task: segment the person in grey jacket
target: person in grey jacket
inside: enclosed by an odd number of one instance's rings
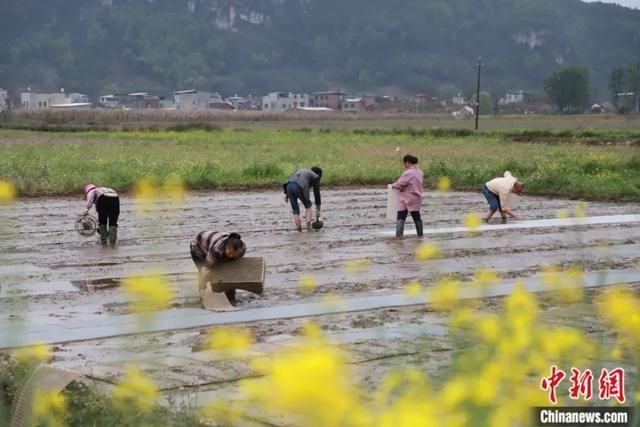
[[[284,201],[291,204],[295,225],[298,232],[302,231],[302,227],[298,200],[300,200],[305,208],[305,217],[307,230],[311,230],[312,212],[312,204],[310,200],[310,190],[313,188],[316,210],[316,219],[320,220],[321,205],[320,186],[320,182],[322,175],[322,169],[316,166],[309,169],[297,169],[287,180],[283,185],[283,189],[285,194]]]

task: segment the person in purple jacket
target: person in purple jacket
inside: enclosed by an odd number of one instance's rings
[[[402,237],[404,233],[404,227],[408,212],[412,217],[416,228],[417,236],[423,237],[423,224],[420,213],[422,201],[423,183],[423,173],[417,166],[418,162],[418,158],[412,155],[406,154],[403,159],[405,170],[399,179],[392,185],[394,189],[399,190],[396,232],[396,237]]]

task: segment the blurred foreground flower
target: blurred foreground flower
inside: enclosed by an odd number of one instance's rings
[[[446,278],[434,284],[428,291],[428,304],[432,305],[436,310],[443,311],[448,311],[454,308],[458,300],[460,288],[460,281],[452,279]]]
[[[134,277],[130,277],[125,280],[123,288],[129,299],[129,307],[132,312],[140,314],[150,313],[168,308],[174,296],[174,291],[164,275],[160,272],[156,271],[146,276]]]
[[[556,211],[556,218],[561,219],[565,219],[569,218],[569,212],[565,209],[560,209]]]
[[[134,189],[135,204],[137,213],[141,215],[145,215],[150,213],[153,210],[158,193],[158,191],[155,178],[151,177],[144,177],[136,182]]]
[[[428,243],[420,246],[416,252],[416,256],[417,260],[422,261],[426,261],[434,259],[440,258],[442,254],[440,249],[438,245],[434,243]]]
[[[163,194],[174,201],[180,200],[184,197],[185,193],[185,189],[184,184],[182,180],[179,176],[175,175],[170,175],[163,184],[162,189]]]
[[[582,218],[586,217],[587,211],[587,206],[588,206],[586,202],[579,202],[575,207],[575,216],[578,218]]]
[[[124,381],[116,385],[112,397],[114,404],[120,411],[130,413],[132,409],[145,413],[150,411],[153,407],[158,396],[158,390],[152,381],[144,376],[136,367],[130,366],[126,368],[126,377]]]
[[[65,425],[63,421],[67,410],[67,402],[65,397],[62,393],[55,390],[37,389],[34,394],[32,401],[32,425],[42,425],[52,427],[61,427]]]
[[[624,343],[628,345],[633,349],[640,350],[640,299],[632,291],[625,289],[615,289],[604,293],[601,298],[598,306],[598,310],[601,316],[606,320],[611,323],[622,337]]]
[[[16,361],[20,363],[44,363],[48,362],[51,357],[51,350],[49,346],[43,343],[39,343],[29,347],[24,347],[17,350],[14,354]]]
[[[252,338],[250,333],[247,329],[229,328],[215,328],[209,335],[207,342],[207,349],[218,351],[234,356],[241,356],[248,350],[252,342]]]
[[[362,271],[368,267],[370,263],[369,259],[365,258],[364,259],[352,260],[345,262],[345,263],[344,267],[347,272],[353,273],[357,273]]]
[[[13,201],[15,198],[16,192],[15,188],[12,183],[8,182],[9,181],[0,180],[0,203],[7,203]]]
[[[415,281],[411,281],[405,288],[403,293],[407,296],[411,297],[419,295],[422,291],[422,286],[419,282]]]
[[[474,274],[474,282],[478,287],[483,288],[489,286],[493,286],[499,284],[500,280],[500,276],[498,272],[481,267]]]
[[[437,184],[437,190],[440,192],[447,192],[450,190],[451,186],[451,182],[450,178],[445,176],[446,177],[440,177],[440,178]]]
[[[253,364],[253,368],[266,377],[258,379],[245,381],[241,385],[242,393],[252,402],[259,404],[262,409],[276,413],[284,413],[296,420],[293,424],[298,425],[331,427],[336,426],[367,426],[366,418],[363,412],[357,389],[346,365],[347,358],[338,347],[329,345],[320,334],[317,326],[307,325],[306,337],[300,340],[297,345],[271,357],[256,359]]]
[[[317,285],[317,283],[316,279],[312,276],[303,276],[300,282],[300,290],[302,294],[308,295],[312,293],[316,289]]]
[[[467,229],[471,232],[473,232],[477,231],[480,226],[482,222],[481,218],[478,214],[474,213],[469,213],[464,216],[464,224]]]

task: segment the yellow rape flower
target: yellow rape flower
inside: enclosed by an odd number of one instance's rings
[[[174,292],[170,284],[165,277],[159,272],[153,272],[147,276],[127,278],[124,282],[123,289],[130,299],[129,306],[132,312],[140,314],[143,313],[150,313],[168,308],[174,296]]]
[[[184,184],[182,180],[179,176],[174,174],[168,177],[163,184],[162,191],[168,198],[174,200],[179,200],[184,197],[185,191]]]
[[[143,215],[149,214],[152,211],[157,197],[158,191],[155,179],[151,177],[146,177],[137,181],[134,188],[134,195],[137,213]]]
[[[434,259],[440,258],[442,255],[441,251],[439,247],[436,243],[428,243],[420,246],[416,252],[416,256],[417,260],[422,261],[426,261]]]
[[[450,191],[451,185],[451,181],[449,177],[443,176],[445,177],[440,177],[438,182],[437,185],[437,190],[440,192],[446,192]]]
[[[365,417],[361,410],[362,406],[356,389],[345,365],[346,357],[337,347],[328,345],[321,338],[315,339],[305,338],[297,345],[271,357],[263,359],[253,365],[264,377],[259,379],[246,381],[241,384],[241,390],[248,399],[269,411],[287,414],[298,419],[297,425],[318,425],[330,427],[342,425],[368,425],[362,421]],[[354,420],[361,421],[356,424]]]
[[[485,342],[490,343],[498,342],[497,341],[500,335],[500,321],[497,315],[487,315],[478,319],[475,324],[475,330]]]
[[[7,203],[13,201],[15,198],[16,192],[15,188],[12,183],[0,179],[0,203]]]
[[[454,330],[469,326],[474,324],[477,317],[475,312],[471,309],[467,307],[463,307],[454,311],[451,315],[449,326]]]
[[[460,288],[460,283],[458,280],[450,279],[442,279],[435,284],[428,292],[428,301],[436,310],[445,311],[452,309],[455,304],[456,304]]]
[[[403,292],[405,296],[412,297],[419,295],[422,291],[422,286],[419,282],[415,281],[411,281],[405,288]]]
[[[483,288],[489,286],[497,285],[500,281],[500,276],[498,272],[484,268],[479,268],[474,275],[474,283],[479,287]]]
[[[17,350],[14,354],[16,361],[20,363],[44,363],[48,361],[51,357],[51,350],[49,346],[43,343],[39,343],[29,347],[24,347]]]
[[[565,219],[569,218],[569,212],[565,209],[560,209],[556,211],[556,218],[561,219]]]
[[[364,258],[366,259],[352,260],[345,262],[344,267],[347,272],[352,273],[357,273],[362,271],[368,267],[370,263],[369,259]]]
[[[62,420],[67,409],[67,402],[65,396],[61,393],[55,390],[37,389],[34,394],[32,401],[32,416],[35,420],[34,425],[38,425],[42,424],[53,427],[61,427],[65,425]]]
[[[215,328],[209,335],[207,342],[207,347],[211,350],[219,351],[228,354],[238,356],[242,355],[250,346],[252,342],[252,338],[250,333],[247,329],[229,328]]]
[[[578,218],[582,218],[586,217],[587,211],[587,203],[583,202],[579,202],[575,207],[575,216]]]
[[[300,290],[302,294],[308,295],[314,292],[318,285],[316,279],[312,276],[303,276],[300,282]]]
[[[133,409],[142,412],[149,412],[153,407],[158,395],[158,391],[155,385],[150,379],[146,377],[136,367],[130,366],[126,368],[126,377],[124,381],[116,385],[112,396],[115,407],[124,412],[129,412]]]
[[[441,402],[448,408],[454,407],[466,399],[470,390],[467,380],[461,377],[455,377],[446,383],[442,389],[440,395]]]
[[[472,233],[477,231],[480,226],[482,222],[482,220],[478,214],[474,213],[469,213],[464,216],[464,224],[467,229]]]

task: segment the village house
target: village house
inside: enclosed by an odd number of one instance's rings
[[[521,90],[517,92],[508,92],[502,97],[498,101],[498,105],[502,106],[518,104],[529,103],[533,101],[533,95]]]
[[[7,90],[0,88],[0,112],[9,108],[9,102]]]
[[[213,93],[205,91],[190,90],[173,91],[174,99],[174,105],[177,110],[202,110],[210,108],[212,104],[219,104],[223,102],[221,95],[217,92]]]
[[[300,107],[309,107],[309,94],[300,94],[288,92],[272,92],[262,98],[262,110],[267,111],[272,111],[277,112]]]
[[[342,111],[355,113],[365,110],[366,108],[365,104],[362,97],[357,97],[355,98],[345,98],[342,102],[341,107]]]
[[[346,98],[346,94],[338,91],[331,91],[329,92],[315,92],[311,94],[310,103],[311,107],[321,107],[330,108],[336,110],[340,109],[345,98]]]
[[[456,96],[452,97],[452,103],[455,105],[465,105],[468,103],[467,101],[461,93],[458,93]]]
[[[21,93],[21,107],[24,109],[44,109],[52,106],[50,105],[67,104],[67,98],[63,89],[57,92],[33,91],[29,90]]]
[[[106,108],[133,109],[159,109],[161,100],[160,96],[151,95],[145,92],[139,92],[137,93],[104,95],[100,97],[100,105]]]

